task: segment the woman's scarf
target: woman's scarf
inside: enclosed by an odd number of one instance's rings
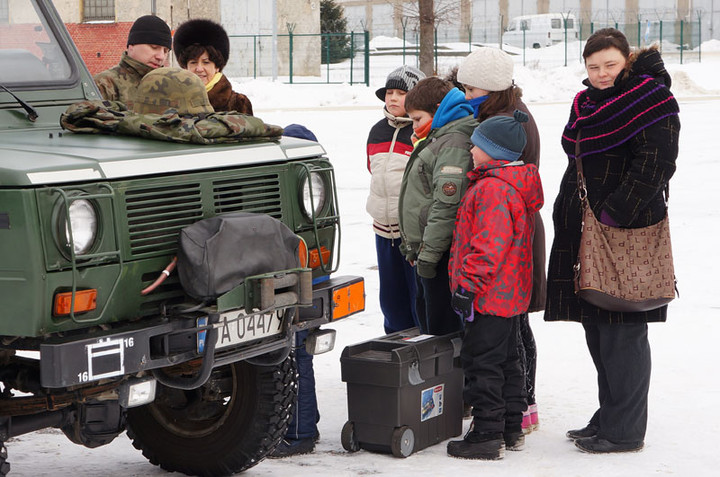
[[[479,114],[479,110],[481,106],[489,97],[489,95],[485,95],[477,97],[476,97],[469,100],[468,101],[474,111],[474,118],[478,118]]]
[[[614,86],[604,90],[598,90],[589,85],[588,80],[583,81],[589,88],[578,93],[573,102],[569,119],[562,137],[562,145],[571,160],[575,158],[575,146],[578,130],[582,129],[582,136],[580,146],[583,156],[603,152],[623,144],[644,129],[666,117],[679,114],[679,107],[668,87],[670,83],[669,76],[665,70],[658,51],[653,49],[641,52],[627,75],[619,75]]]

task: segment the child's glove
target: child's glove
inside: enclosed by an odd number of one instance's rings
[[[437,264],[435,263],[428,262],[421,260],[416,261],[417,272],[420,277],[429,279],[436,277],[436,270]]]
[[[474,305],[475,293],[464,289],[463,287],[458,287],[452,296],[451,305],[454,311],[460,316],[462,320],[470,322],[474,321]]]

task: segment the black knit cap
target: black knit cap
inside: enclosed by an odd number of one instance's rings
[[[230,44],[228,36],[224,28],[219,24],[211,20],[205,19],[194,19],[185,22],[178,27],[173,38],[174,51],[177,58],[186,47],[196,44],[202,46],[210,46],[214,47],[227,63],[230,51]]]
[[[137,19],[133,24],[128,34],[127,45],[146,44],[163,46],[169,49],[172,47],[172,37],[170,27],[161,19],[154,15],[145,15]]]

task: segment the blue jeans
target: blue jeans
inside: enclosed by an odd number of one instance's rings
[[[285,438],[297,440],[316,437],[317,432],[317,423],[320,417],[318,409],[313,364],[313,356],[305,350],[305,341],[308,335],[308,329],[296,333],[296,339],[295,358],[299,375],[297,397],[292,419],[289,423]]]

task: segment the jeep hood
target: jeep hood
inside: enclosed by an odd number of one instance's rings
[[[221,168],[230,168],[323,156],[326,152],[319,143],[284,136],[278,141],[257,141],[228,144],[206,145],[178,144],[135,137],[81,134],[72,133],[58,128],[17,131],[7,130],[0,132],[0,187],[25,186],[117,179],[121,178]]]

